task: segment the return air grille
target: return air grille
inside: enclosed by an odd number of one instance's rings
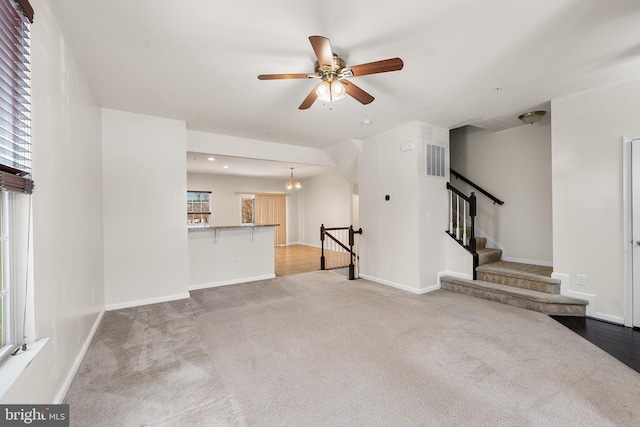
[[[426,165],[425,172],[426,176],[445,177],[445,148],[441,146],[426,144],[425,157]]]

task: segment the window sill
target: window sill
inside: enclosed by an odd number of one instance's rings
[[[49,340],[49,338],[42,338],[32,343],[28,344],[26,352],[21,351],[14,356],[10,356],[0,367],[0,399],[2,399],[8,390],[20,376],[23,372],[32,362]]]

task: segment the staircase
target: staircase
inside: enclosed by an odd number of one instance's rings
[[[441,288],[445,289],[546,314],[563,316],[585,316],[587,301],[580,299],[560,295],[560,280],[551,278],[552,268],[534,265],[505,261],[501,260],[502,250],[486,247],[486,239],[477,237],[476,242],[479,259],[477,270],[477,280],[472,280],[451,276],[441,276]]]

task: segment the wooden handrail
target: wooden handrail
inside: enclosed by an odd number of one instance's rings
[[[327,236],[340,247],[350,254],[349,259],[349,280],[355,280],[355,268],[354,259],[358,259],[358,255],[354,252],[353,247],[355,243],[354,234],[362,234],[362,229],[354,230],[352,225],[348,227],[340,227],[326,228],[323,223],[320,228],[321,246],[321,270],[326,270],[326,265],[324,251],[324,246],[325,236]],[[340,241],[334,236],[327,231],[334,231],[336,230],[348,230],[348,240],[349,238],[348,246]]]
[[[460,179],[474,188],[478,190],[478,191],[492,200],[494,204],[503,205],[504,201],[501,200],[491,194],[456,171],[450,168],[451,175],[452,174],[457,178],[455,179]]]

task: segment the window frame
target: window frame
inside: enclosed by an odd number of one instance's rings
[[[18,319],[15,318],[17,311],[14,302],[13,276],[11,258],[11,232],[13,223],[12,216],[12,202],[8,192],[2,191],[0,194],[0,249],[1,253],[0,260],[0,280],[2,280],[2,286],[0,286],[0,294],[2,294],[2,314],[1,325],[2,331],[0,332],[3,336],[0,342],[0,363],[6,359],[18,346],[17,332],[16,327]]]
[[[211,211],[211,197],[212,193],[211,191],[207,191],[187,190],[187,228],[203,227],[207,227],[211,225],[212,216]],[[208,209],[206,211],[200,210],[190,210],[190,194],[206,194],[207,196]],[[206,224],[193,224],[190,219],[190,215],[206,215]],[[200,202],[200,200],[197,201]]]
[[[0,165],[0,264],[1,295],[0,326],[2,336],[0,340],[0,365],[19,347],[21,339],[20,328],[24,328],[24,319],[20,319],[22,312],[17,308],[20,291],[16,283],[16,260],[13,255],[15,231],[15,219],[14,211],[16,193],[32,194],[34,186],[31,176],[31,138],[30,85],[31,81],[30,60],[30,27],[34,18],[34,11],[28,0],[0,0],[0,43],[4,47],[0,60],[0,96],[1,120],[0,133],[2,141],[2,159]],[[26,299],[26,293],[21,297]]]
[[[255,194],[238,194],[239,198],[240,214],[240,224],[255,224]],[[252,203],[251,222],[244,222],[244,209],[243,202],[247,199],[252,199]]]

